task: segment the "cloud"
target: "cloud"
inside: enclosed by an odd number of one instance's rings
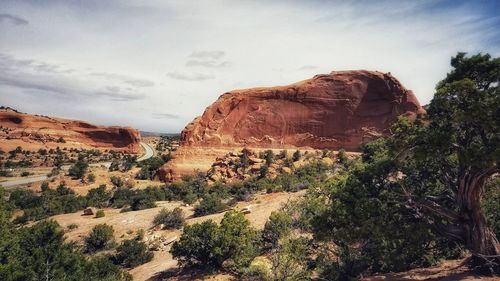
[[[190,57],[195,58],[200,58],[204,59],[208,58],[215,59],[219,59],[226,55],[224,51],[217,50],[213,50],[215,51],[195,51],[192,53],[191,53]]]
[[[19,59],[12,56],[8,54],[0,53],[0,70],[19,71],[27,71],[39,73],[62,74],[67,74],[71,73],[75,71],[74,69],[67,68],[62,65],[44,62],[32,59]]]
[[[167,76],[173,79],[191,81],[197,81],[210,80],[215,78],[216,77],[212,74],[198,73],[189,73],[175,72],[171,72],[167,74]]]
[[[130,101],[144,99],[146,95],[136,92],[134,88],[117,86],[103,85],[104,90],[99,90],[99,83],[95,81],[81,81],[81,76],[71,75],[75,70],[64,68],[56,64],[38,61],[33,59],[18,59],[10,55],[0,53],[0,85],[8,86],[14,88],[29,90],[28,94],[35,95],[50,93],[56,95],[60,98],[76,99],[87,98],[95,99],[108,98],[113,101]],[[126,84],[130,84],[142,86],[149,85],[150,81],[142,80],[126,80],[131,78],[127,76],[118,76]]]
[[[145,79],[135,78],[130,76],[119,74],[113,73],[97,72],[93,72],[89,74],[92,76],[102,77],[111,80],[117,80],[133,86],[141,88],[144,87],[151,87],[155,85],[153,81]]]
[[[111,99],[113,101],[134,101],[141,100],[145,98],[145,94],[133,93],[123,93],[121,92],[121,88],[117,87],[108,87],[108,89],[104,91],[100,91],[95,93],[94,95],[98,98],[103,97],[107,97]]]
[[[305,65],[300,67],[296,70],[315,70],[319,68],[318,66],[312,65]]]
[[[10,14],[5,13],[1,13],[0,16],[0,24],[4,23],[5,22],[10,23],[16,25],[25,25],[29,24],[29,21],[20,17]]]
[[[230,66],[232,64],[228,61],[225,61],[219,62],[215,60],[188,60],[185,65],[185,66],[192,67],[200,66],[201,67],[215,68],[226,67]]]
[[[180,116],[176,114],[164,113],[153,113],[152,116],[155,119],[179,119],[180,117]]]

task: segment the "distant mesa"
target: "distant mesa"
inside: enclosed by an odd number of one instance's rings
[[[199,166],[187,165],[190,160],[201,159],[206,155],[214,160],[223,151],[242,147],[265,148],[303,148],[359,151],[361,144],[389,133],[389,127],[400,115],[413,119],[419,114],[426,113],[411,90],[407,90],[392,74],[375,71],[357,70],[359,71],[334,71],[329,74],[317,75],[310,79],[284,86],[235,90],[224,94],[204,111],[202,116],[195,119],[185,127],[181,135],[181,148],[172,161],[162,168],[164,180],[174,180],[194,169],[207,170],[208,161],[198,160]]]
[[[87,122],[22,113],[7,107],[0,107],[0,148],[4,151],[9,151],[19,146],[27,150],[36,150],[42,148],[53,148],[60,147],[93,149],[91,148],[104,149],[129,153],[139,153],[140,149],[140,135],[138,131],[134,129],[126,127],[110,126],[99,126],[87,123]]]

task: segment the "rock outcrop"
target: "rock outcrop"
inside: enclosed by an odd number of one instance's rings
[[[275,148],[305,148],[338,150],[342,148],[348,151],[358,151],[362,143],[389,133],[388,128],[400,115],[413,119],[419,114],[425,112],[412,92],[404,87],[398,80],[389,73],[360,70],[361,71],[336,71],[286,86],[237,90],[226,93],[206,109],[202,116],[197,118],[185,127],[181,135],[181,148],[173,161],[165,166],[163,173],[166,180],[176,178],[176,167],[187,161],[183,151],[189,154],[190,149],[201,151],[212,149],[244,147]],[[196,167],[203,171],[211,167]]]
[[[70,147],[92,149],[90,148],[105,149],[130,153],[138,153],[140,149],[140,135],[138,131],[132,128],[113,126],[97,126],[81,121],[73,120],[21,113],[9,108],[2,108],[0,111],[0,149],[8,151],[18,146],[28,150],[33,150],[41,148]]]
[[[403,115],[412,118],[423,110],[413,93],[403,87],[399,81],[389,74],[367,71],[338,71],[325,75],[318,75],[311,79],[286,86],[237,90],[223,94],[218,100],[208,107],[202,116],[196,119],[186,127],[182,133],[182,144],[192,146],[227,147],[240,147],[244,146],[261,147],[309,147],[319,149],[338,149],[343,148],[350,151],[357,151],[362,142],[384,134],[398,116]]]

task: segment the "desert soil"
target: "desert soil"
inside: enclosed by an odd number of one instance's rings
[[[91,230],[95,225],[103,223],[113,226],[115,233],[115,237],[118,243],[124,239],[130,239],[136,236],[138,230],[142,229],[146,230],[150,230],[153,226],[152,222],[154,218],[162,208],[172,209],[176,207],[181,207],[184,211],[187,217],[186,223],[191,224],[208,220],[212,220],[218,223],[223,218],[224,213],[213,214],[208,216],[193,218],[193,206],[186,206],[180,202],[170,202],[162,201],[157,203],[157,207],[149,209],[137,211],[121,213],[119,209],[104,209],[105,213],[105,217],[101,218],[95,218],[92,216],[83,216],[81,212],[59,215],[52,217],[65,229],[71,224],[78,224],[77,228],[66,233],[67,240],[76,242],[80,244],[83,243],[83,238],[88,235]],[[304,195],[305,191],[294,193],[284,193],[258,194],[253,201],[245,202],[239,202],[235,208],[241,209],[250,205],[253,212],[246,215],[247,218],[255,228],[262,230],[272,211],[278,210],[286,203],[292,200],[298,199]],[[154,253],[154,257],[152,261],[134,268],[130,272],[135,280],[153,280],[163,272],[169,270],[177,268],[177,264],[168,251],[170,246]],[[180,236],[181,230],[154,230],[154,236],[163,236],[169,239]]]

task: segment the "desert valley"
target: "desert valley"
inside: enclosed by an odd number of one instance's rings
[[[406,26],[406,20],[396,15],[436,13],[448,19],[448,10],[472,17],[476,11],[494,29],[496,18],[486,8],[475,10],[466,2],[461,10],[447,5],[385,3],[377,5],[321,1],[307,5],[289,2],[269,4],[270,13],[250,3],[168,4],[149,1],[144,6],[134,1],[78,4],[52,1],[46,6],[28,1],[6,1],[7,13],[0,13],[0,32],[5,29],[9,44],[50,54],[45,45],[28,44],[9,32],[33,25],[13,12],[31,14],[33,20],[51,25],[50,15],[71,15],[53,19],[55,23],[71,22],[46,30],[18,31],[30,41],[28,34],[49,34],[55,43],[59,29],[82,30],[83,42],[104,42],[104,33],[122,43],[118,46],[85,47],[107,63],[63,44],[47,57],[71,60],[81,68],[45,63],[40,59],[21,59],[0,53],[0,280],[12,281],[31,280],[262,280],[266,281],[331,280],[478,280],[491,281],[500,279],[500,59],[497,46],[483,43],[488,52],[478,51],[482,37],[459,41],[472,52],[466,53],[440,41],[422,18],[413,18],[419,25],[422,38],[404,37],[444,50],[437,56],[414,59],[394,51],[380,53],[387,60],[407,58],[413,61],[393,70],[375,55],[363,55],[361,44],[350,44],[326,72],[308,64],[297,68],[288,62],[294,58],[320,62],[313,49],[324,55],[323,49],[285,33],[308,52],[296,52],[295,46],[267,55],[268,48],[251,44],[241,60],[230,61],[223,50],[193,51],[182,65],[194,73],[168,72],[169,81],[158,78],[153,70],[181,59],[176,51],[193,42],[204,44],[220,35],[236,55],[243,48],[228,39],[240,38],[240,32],[233,34],[225,21],[253,30],[251,34],[267,38],[269,46],[274,46],[275,27],[288,29],[288,22],[260,27],[241,15],[255,9],[258,19],[276,21],[275,15],[315,16],[312,27],[300,34],[308,38],[328,38],[330,19],[316,18],[334,7],[340,10],[334,19],[346,23],[335,34],[346,32],[346,43],[359,35],[369,42],[386,42],[371,38],[370,30],[386,20]],[[177,33],[179,42],[161,42],[160,47],[172,48],[168,63],[135,48],[138,41],[162,37],[163,30],[186,31],[195,26],[199,37]],[[350,22],[351,13],[365,9],[395,16],[391,18],[362,14],[368,22]],[[228,19],[204,17],[216,7],[227,12]],[[108,21],[118,15],[130,17],[125,29]],[[137,32],[144,23],[162,23],[162,29]],[[250,69],[225,71],[239,62]],[[127,75],[111,73],[111,69],[130,68]],[[139,71],[144,65],[135,60],[142,56],[148,63],[146,72]],[[414,69],[434,69],[441,76],[427,74]],[[498,11],[499,5],[487,1],[482,5]],[[255,70],[253,60],[270,64]],[[270,63],[282,55],[288,58],[280,64]],[[402,36],[398,28],[386,38]],[[441,30],[440,21],[427,19]],[[156,52],[155,45],[139,47]],[[446,29],[455,30],[462,22]],[[170,92],[157,91],[167,86]]]

